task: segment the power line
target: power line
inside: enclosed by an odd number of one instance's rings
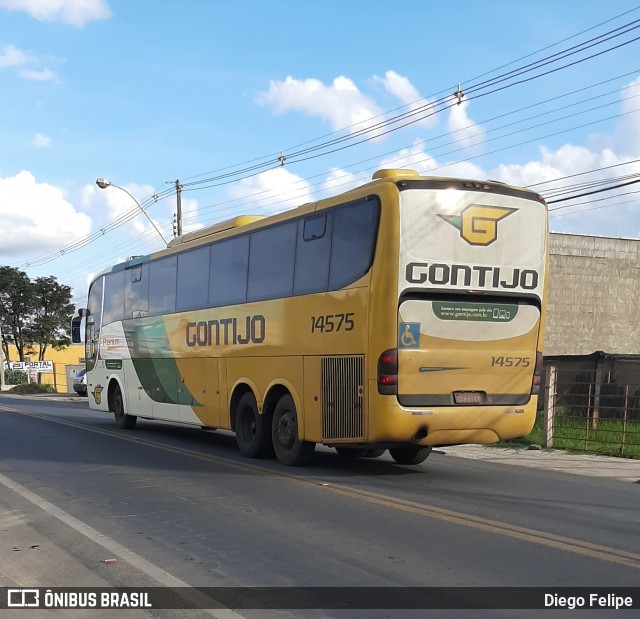
[[[514,64],[568,41],[616,20],[638,10],[640,7],[637,6],[622,13],[554,43],[472,78],[466,79],[461,82],[467,89],[466,85]],[[287,152],[343,132],[391,113],[406,108],[413,109],[416,104],[425,101],[429,104],[433,103],[432,98],[445,93],[450,93],[454,86],[450,86],[433,94],[416,100],[407,104],[388,110],[380,115],[374,116],[366,121],[361,121],[297,145],[286,148]],[[230,169],[236,166],[226,166],[226,167],[182,179],[186,181]],[[274,160],[278,153],[256,158],[255,158],[237,165],[243,166],[247,164],[266,159]]]
[[[577,194],[568,197],[547,201],[547,204],[553,204],[591,195],[593,195],[607,191],[610,191],[614,189],[631,185],[638,183],[640,179],[630,181],[614,185],[606,188],[593,190],[593,191]]]
[[[595,207],[587,209],[582,209],[575,211],[559,213],[550,214],[550,218],[556,218],[560,217],[569,216],[582,213],[607,208],[613,208],[630,204],[638,204],[638,199],[634,199],[612,204],[602,205]],[[640,193],[640,192],[636,191],[628,193]],[[612,199],[610,197],[606,199]]]
[[[339,144],[343,141],[350,140],[382,128],[406,121],[403,125],[390,128],[383,133],[389,133],[412,124],[429,116],[454,106],[457,102],[446,102],[451,98],[451,94],[438,101],[431,101],[418,109],[413,109],[372,127],[366,127],[353,135],[345,136],[332,140],[309,149],[303,149],[287,155],[287,159],[298,157],[293,163],[297,163],[320,156],[325,156],[338,150],[367,142],[381,134],[375,133],[359,141],[330,150],[326,150],[329,146]],[[635,20],[618,28],[568,48],[557,53],[509,72],[470,86],[472,92],[506,81],[581,52],[610,40],[628,33],[640,27],[639,20]],[[135,217],[138,211],[132,208],[90,235],[82,238],[56,252],[31,261],[24,265],[29,267],[40,265],[82,248],[114,229],[123,225]],[[633,39],[608,49],[602,50],[596,54],[580,59],[570,64],[555,68],[545,73],[532,76],[518,82],[505,85],[489,93],[482,93],[470,98],[477,98],[517,84],[526,82],[590,59],[636,41],[638,39]],[[273,163],[270,169],[281,166],[279,161],[275,166],[275,160],[271,160],[245,168],[247,175],[243,179],[249,178],[258,174],[256,170]],[[154,195],[141,202],[145,208],[159,199],[173,194],[173,191],[166,191]],[[200,185],[212,182],[218,178],[228,178],[234,175],[236,176],[244,171],[241,169],[231,173],[195,182],[191,185]],[[314,154],[309,154],[324,148],[325,152]],[[226,182],[213,185],[206,185],[210,187],[228,183]],[[227,182],[236,182],[241,179],[236,178]],[[467,161],[477,157],[472,157],[461,161]],[[500,149],[492,153],[498,152],[506,149]],[[309,153],[307,157],[301,156]],[[205,188],[201,185],[198,189]],[[417,114],[420,118],[414,118]]]
[[[451,94],[420,107],[366,127],[348,135],[339,137],[309,148],[286,153],[288,163],[297,163],[321,156],[325,156],[369,141],[413,124],[457,105],[457,101],[451,101]],[[588,49],[640,28],[640,19],[631,23],[562,51],[549,57],[511,71],[505,75],[468,87],[465,97],[469,100],[495,93],[539,78],[599,56],[639,40],[638,37],[572,62],[513,83],[507,84],[486,92],[482,92],[470,98],[469,93],[492,87],[501,82],[509,80]],[[231,172],[203,179],[191,183],[183,182],[184,188],[199,185],[208,187],[224,185],[229,183],[215,181],[225,181],[235,176],[242,175],[242,180],[259,173],[267,167],[280,167],[280,162],[276,158]],[[354,139],[367,135],[364,139],[354,141]],[[404,123],[392,128],[398,123]],[[384,127],[391,127],[385,131]]]

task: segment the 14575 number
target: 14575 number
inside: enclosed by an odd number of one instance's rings
[[[311,333],[318,332],[327,333],[343,331],[350,331],[354,329],[354,313],[326,315],[311,316]]]
[[[530,367],[530,358],[520,357],[506,357],[498,356],[500,357],[491,356],[491,366],[512,367]]]

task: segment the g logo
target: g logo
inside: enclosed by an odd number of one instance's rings
[[[455,227],[460,230],[460,236],[471,245],[483,246],[487,246],[494,242],[497,238],[497,222],[505,218],[518,209],[493,206],[474,205],[470,205],[463,210],[459,216],[438,215],[443,219]]]
[[[103,390],[102,386],[98,385],[92,393],[94,397],[96,404],[101,404],[101,395]]]

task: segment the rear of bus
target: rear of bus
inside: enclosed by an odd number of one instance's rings
[[[467,443],[490,443],[529,434],[535,419],[542,364],[542,344],[547,264],[547,208],[541,197],[532,192],[498,183],[423,178],[406,171],[406,178],[396,182],[399,192],[399,233],[396,347],[383,352],[378,360],[377,397],[385,398],[389,412],[378,431],[417,445],[441,445]]]

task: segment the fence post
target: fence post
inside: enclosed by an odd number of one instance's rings
[[[594,402],[593,413],[591,423],[592,430],[597,430],[600,416],[600,405],[601,387],[603,379],[603,361],[602,357],[597,360],[594,390]]]
[[[554,422],[556,411],[556,366],[548,366],[545,371],[546,397],[544,401],[544,446],[548,448],[553,448],[553,436]]]
[[[625,387],[624,406],[622,433],[620,450],[620,454],[624,455],[625,450],[626,436],[627,416],[628,412],[628,396],[629,386],[628,383]]]
[[[584,451],[587,451],[588,447],[590,427],[597,428],[596,414],[596,410],[591,408],[592,392],[592,388],[594,385],[590,382],[589,387],[588,395],[589,407],[587,413],[585,425],[584,444]]]

